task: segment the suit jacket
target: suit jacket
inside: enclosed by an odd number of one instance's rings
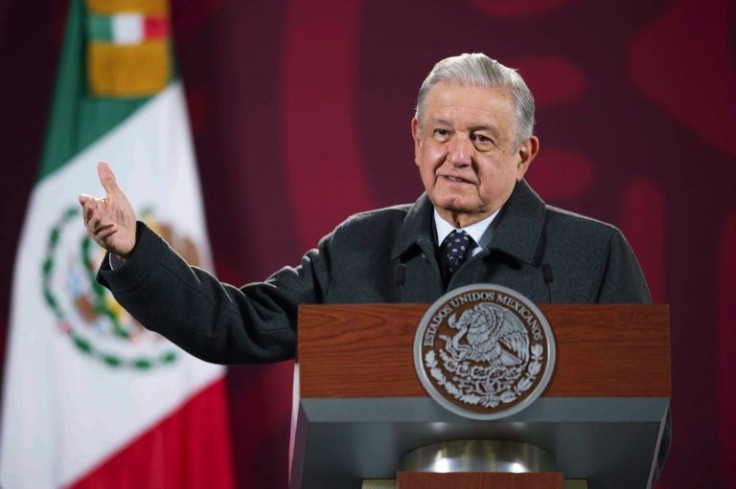
[[[433,302],[445,292],[437,259],[432,205],[425,193],[416,202],[358,214],[347,219],[303,257],[301,265],[282,269],[263,282],[237,287],[221,283],[206,272],[188,265],[159,237],[140,222],[136,247],[125,265],[113,271],[105,258],[97,279],[111,290],[118,302],[147,328],[157,331],[197,357],[216,363],[250,363],[282,360],[295,355],[298,304],[305,303],[390,302]],[[493,224],[490,246],[461,265],[447,284],[447,290],[474,283],[493,283],[514,289],[536,302],[592,303],[597,302],[650,302],[647,286],[635,257],[621,233],[613,226],[545,205],[523,180],[517,186]],[[396,275],[402,267],[401,279]]]

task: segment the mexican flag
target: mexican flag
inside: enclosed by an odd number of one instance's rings
[[[97,177],[96,162],[109,161],[138,216],[155,229],[192,264],[208,269],[211,264],[198,179],[182,89],[172,62],[168,7],[164,0],[70,0],[69,14],[46,140],[36,184],[32,193],[15,265],[0,439],[0,486],[5,489],[24,488],[86,487],[227,488],[233,485],[229,444],[223,368],[197,360],[158,335],[147,330],[130,317],[94,279],[104,252],[85,234],[77,194],[105,195]]]

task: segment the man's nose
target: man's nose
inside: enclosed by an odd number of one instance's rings
[[[470,165],[474,149],[469,138],[458,134],[450,143],[448,158],[453,165],[460,166]]]

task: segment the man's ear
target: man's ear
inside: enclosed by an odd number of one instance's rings
[[[420,138],[420,134],[419,123],[416,117],[413,117],[411,121],[411,128],[412,136],[414,140],[415,156],[415,163],[419,166],[420,146],[421,141]]]
[[[517,152],[518,158],[516,179],[519,181],[523,178],[529,167],[539,151],[540,144],[539,140],[536,136],[532,136],[521,144]]]

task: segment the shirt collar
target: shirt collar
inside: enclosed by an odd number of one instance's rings
[[[478,246],[478,251],[486,248],[490,242],[492,233],[490,228],[491,224],[499,212],[498,210],[490,216],[480,221],[462,229],[471,237]],[[434,211],[434,220],[437,237],[437,243],[443,243],[444,239],[456,228],[442,218],[436,209]]]
[[[496,250],[527,263],[536,263],[543,232],[546,211],[544,203],[525,181],[521,180],[516,186],[510,198],[504,205],[493,225],[488,227],[486,234],[492,243],[483,245],[488,249]],[[436,233],[433,215],[434,208],[425,191],[408,210],[392,250],[392,259],[408,259],[414,252],[422,252],[428,255],[434,254]],[[482,239],[485,244],[485,235]]]

